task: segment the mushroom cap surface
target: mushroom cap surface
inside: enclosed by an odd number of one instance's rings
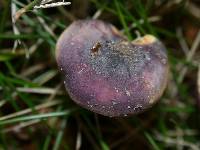
[[[73,101],[74,101],[79,105],[87,109],[99,114],[112,117],[121,116],[125,116],[142,112],[153,106],[159,99],[163,93],[167,83],[168,71],[168,60],[165,47],[158,39],[151,35],[146,35],[131,42],[128,41],[115,27],[108,23],[98,20],[80,20],[72,23],[62,34],[58,40],[56,47],[56,59],[59,67],[64,76],[64,82],[66,89]]]

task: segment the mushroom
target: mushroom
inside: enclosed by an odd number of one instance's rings
[[[79,105],[89,110],[102,115],[111,117],[126,116],[143,112],[153,106],[159,99],[163,93],[167,83],[168,73],[168,60],[165,47],[157,38],[152,35],[146,35],[131,42],[124,36],[111,24],[98,20],[80,20],[72,23],[62,34],[58,40],[56,47],[56,58],[58,66],[64,75],[64,83],[68,93],[73,101],[74,101]]]

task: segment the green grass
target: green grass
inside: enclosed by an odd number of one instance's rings
[[[194,43],[189,42],[190,37],[186,31],[194,30],[200,27],[199,22],[191,21],[193,17],[189,12],[185,0],[183,0],[178,4],[167,5],[170,1],[163,2],[158,6],[154,0],[128,0],[126,1],[114,0],[107,1],[103,0],[85,0],[85,4],[89,5],[83,13],[71,6],[64,6],[62,10],[57,8],[41,9],[33,11],[32,8],[22,15],[15,25],[19,31],[19,35],[13,32],[13,24],[11,18],[10,3],[13,2],[18,9],[27,5],[28,1],[15,0],[11,1],[3,0],[0,4],[0,114],[0,149],[15,149],[64,150],[73,150],[80,143],[81,149],[94,150],[104,150],[117,149],[121,150],[138,149],[153,149],[158,150],[184,148],[192,149],[196,148],[200,148],[200,132],[199,128],[200,124],[199,110],[196,106],[196,101],[198,98],[196,82],[196,76],[200,55],[198,50],[192,60],[186,61],[187,57],[183,51],[176,32],[176,28],[181,28],[184,32],[186,42],[190,48]],[[169,80],[168,87],[158,104],[148,111],[142,114],[125,118],[110,118],[97,115],[81,108],[72,102],[64,88],[62,78],[57,67],[55,57],[55,47],[57,39],[65,28],[73,21],[63,13],[72,15],[75,19],[86,18],[91,18],[100,9],[102,12],[98,19],[103,19],[113,24],[131,40],[135,39],[139,35],[152,34],[160,38],[167,47],[170,66]],[[178,79],[184,67],[188,69],[181,83]],[[15,41],[22,42],[15,47],[13,46]],[[151,21],[151,17],[157,17],[157,20]],[[183,145],[180,144],[180,138]]]

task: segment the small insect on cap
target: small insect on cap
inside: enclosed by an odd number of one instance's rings
[[[80,20],[72,23],[62,34],[57,43],[56,56],[58,66],[64,75],[65,86],[72,100],[81,106],[96,113],[111,117],[124,116],[140,113],[153,106],[161,96],[166,86],[168,73],[168,61],[165,47],[158,39],[151,35],[147,35],[131,42],[127,41],[125,37],[112,25],[99,20]]]

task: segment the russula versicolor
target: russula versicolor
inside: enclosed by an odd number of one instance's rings
[[[71,98],[78,104],[83,107],[96,113],[111,117],[120,116],[127,116],[127,115],[140,113],[149,108],[156,103],[161,96],[166,86],[168,73],[168,61],[165,47],[158,39],[151,35],[146,35],[131,42],[130,42],[112,25],[99,20],[80,20],[72,23],[62,34],[57,42],[56,51],[56,57],[59,68],[64,75],[64,84]]]

